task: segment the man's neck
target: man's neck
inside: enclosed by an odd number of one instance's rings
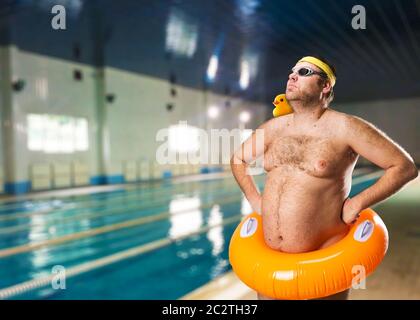
[[[291,105],[293,109],[293,119],[296,124],[301,125],[305,125],[312,124],[318,121],[327,109],[327,105],[319,104],[321,103],[314,104],[308,105],[310,104],[305,104],[301,101],[291,101]]]

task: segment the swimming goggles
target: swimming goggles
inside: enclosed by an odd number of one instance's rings
[[[310,68],[306,67],[302,67],[298,68],[292,68],[291,71],[292,73],[296,73],[300,76],[308,77],[314,74],[318,75],[324,78],[327,78],[327,75],[323,72],[318,72]]]

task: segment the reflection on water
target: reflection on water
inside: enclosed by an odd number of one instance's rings
[[[30,227],[28,235],[29,243],[36,242],[45,240],[49,237],[48,236],[44,231],[46,223],[45,219],[46,215],[34,215],[30,216],[30,224],[29,222]]]
[[[222,257],[225,242],[223,234],[223,225],[215,226],[221,224],[223,220],[223,216],[219,205],[215,205],[211,208],[208,224],[214,227],[209,230],[207,234],[207,238],[212,244],[212,254],[216,259],[215,263],[212,267],[210,273],[212,279],[216,277],[225,271],[226,266],[228,265],[228,261]]]
[[[196,231],[200,228],[203,223],[203,219],[201,209],[200,211],[201,202],[199,197],[184,197],[180,198],[171,200],[169,206],[170,220],[171,226],[169,232],[169,238],[175,238]]]
[[[48,227],[47,219],[49,215],[34,215],[30,216],[29,230],[28,235],[28,245],[56,238],[58,238],[64,234],[74,234],[82,230],[91,230],[92,228],[90,219],[80,219],[78,223],[65,225],[60,228],[60,232],[58,232],[57,227],[53,225]],[[52,259],[51,251],[52,247],[48,246],[49,247],[40,248],[35,250],[31,250],[31,263],[35,270],[46,266]],[[90,244],[94,242],[92,237],[82,240],[88,248],[84,249],[94,252],[94,248],[89,248]]]
[[[219,226],[211,228],[207,233],[207,237],[212,244],[212,255],[216,256],[220,254],[223,250],[224,241],[223,234],[223,228],[220,224]],[[220,209],[219,205],[214,205],[211,210],[209,219],[208,223],[211,227],[222,223],[223,218]]]
[[[30,219],[30,227],[28,237],[29,243],[38,242],[48,239],[48,234],[44,232],[46,222],[45,219],[46,215],[33,215]],[[49,259],[48,252],[47,248],[42,248],[32,252],[31,262],[34,268],[45,265]]]
[[[174,238],[196,231],[203,225],[203,214],[200,209],[200,199],[197,197],[182,197],[184,198],[175,199],[170,202],[170,218],[171,226],[169,232],[169,237]],[[207,232],[206,235],[212,246],[211,251],[212,256],[216,259],[210,271],[212,279],[223,272],[228,264],[228,261],[222,257],[225,242],[223,234],[223,226],[219,225],[223,220],[223,216],[219,205],[215,205],[211,208],[208,220],[208,225],[213,227]],[[206,253],[205,248],[194,246],[186,250],[180,250],[177,252],[177,256],[183,259],[187,259],[192,256],[203,255]],[[198,265],[192,264],[189,268],[189,272],[193,273],[198,270]]]

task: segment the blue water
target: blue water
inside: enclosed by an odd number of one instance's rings
[[[146,253],[122,260],[66,279],[64,289],[53,289],[50,285],[13,296],[12,299],[177,299],[229,270],[228,249],[230,238],[243,212],[243,198],[233,178],[177,184],[168,181],[156,184],[124,188],[116,191],[96,193],[91,195],[0,203],[0,286],[0,290],[33,279],[50,275],[54,266],[63,266],[68,270],[75,266],[169,237],[175,238],[208,225],[212,221],[220,222],[226,218],[235,217],[233,222],[221,227],[214,227],[203,233],[192,236]],[[112,230],[55,245],[48,244],[40,248],[28,248],[28,245],[116,225],[144,217],[162,215],[161,220]],[[26,252],[9,254],[5,249],[22,247]],[[255,177],[258,187],[263,190],[264,176]],[[366,183],[362,186],[355,186],[358,192],[370,185]]]

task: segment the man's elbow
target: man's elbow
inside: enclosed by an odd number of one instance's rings
[[[409,161],[404,167],[404,168],[403,172],[406,174],[408,179],[411,180],[412,180],[418,177],[418,169],[415,163],[416,162]]]
[[[412,167],[412,174],[411,179],[414,179],[418,177],[418,169],[415,163],[414,163]]]
[[[230,160],[230,164],[232,168],[235,165],[243,164],[244,162],[244,161],[235,155],[233,155]]]

